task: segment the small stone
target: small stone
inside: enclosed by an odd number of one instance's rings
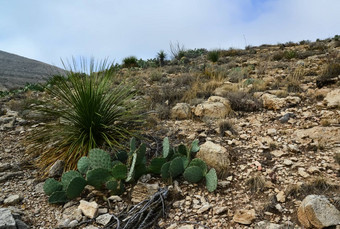
[[[287,166],[289,166],[293,164],[293,162],[292,161],[288,159],[284,159],[284,160],[283,164]]]
[[[267,133],[268,135],[273,136],[277,134],[277,130],[273,128],[269,129],[268,128]]]
[[[4,200],[4,204],[9,205],[14,205],[20,202],[21,199],[19,195],[12,195],[8,197]]]
[[[312,166],[308,168],[307,171],[307,172],[312,174],[316,173],[320,173],[320,171],[318,167]]]
[[[40,193],[44,193],[43,186],[44,186],[44,182],[42,182],[38,183],[35,187],[35,192]]]
[[[104,214],[97,217],[96,220],[97,223],[105,226],[106,225],[110,222],[113,216],[108,213],[106,214]]]
[[[69,224],[68,226],[72,228],[76,227],[78,225],[78,221],[76,220],[72,220]]]
[[[214,214],[218,214],[216,215],[221,214],[227,211],[228,208],[226,207],[214,207],[213,212],[214,210]]]
[[[206,204],[202,206],[197,212],[199,214],[201,214],[206,211],[210,209],[211,205],[210,204]]]
[[[64,169],[65,163],[64,161],[60,160],[59,160],[55,162],[50,169],[48,173],[48,176],[51,177],[58,177],[62,175]]]
[[[299,168],[298,170],[298,174],[303,177],[305,178],[309,177],[309,174],[305,172],[305,169],[303,168]]]
[[[0,228],[7,229],[17,229],[15,220],[9,209],[5,208],[0,208]]]
[[[100,229],[98,227],[91,225],[87,226],[82,229]]]
[[[278,202],[284,203],[285,201],[285,197],[286,199],[284,192],[282,191],[280,191],[276,196]]]
[[[15,219],[16,224],[17,228],[18,229],[29,229],[29,226],[22,221],[18,219]]]
[[[122,198],[116,195],[112,195],[114,196],[111,196],[107,199],[118,202],[122,201]]]
[[[98,211],[98,215],[104,214],[108,212],[108,209],[106,208],[99,208]]]
[[[280,204],[276,204],[275,207],[279,212],[282,212],[283,210],[282,206]]]
[[[250,225],[255,218],[256,218],[255,211],[254,209],[248,210],[246,210],[242,209],[244,210],[237,210],[233,217],[233,219],[235,222],[247,225]]]
[[[185,225],[178,227],[178,229],[194,229],[194,226],[192,225]]]
[[[165,229],[176,229],[177,228],[177,224],[175,223],[173,224],[172,224],[168,227]]]
[[[87,216],[87,217],[92,219],[97,216],[99,206],[98,205],[95,201],[91,202],[83,201],[85,200],[80,200],[80,206],[79,204],[78,209],[80,209],[82,211],[83,215]]]

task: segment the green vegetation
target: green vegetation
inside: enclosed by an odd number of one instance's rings
[[[160,50],[157,54],[157,58],[159,62],[159,64],[161,67],[164,66],[166,57],[166,53],[162,50]]]
[[[48,123],[38,128],[29,135],[27,141],[28,145],[27,149],[28,153],[37,157],[37,164],[45,172],[56,160],[64,160],[66,165],[65,170],[75,169],[78,160],[83,156],[87,155],[92,148],[100,147],[104,145],[111,147],[122,147],[122,144],[134,135],[138,134],[138,130],[143,122],[142,116],[140,115],[141,103],[132,101],[136,94],[131,84],[127,84],[113,85],[112,80],[114,76],[114,72],[110,70],[106,70],[108,65],[106,61],[95,64],[91,59],[88,75],[81,75],[75,70],[76,66],[68,71],[68,79],[57,81],[55,86],[46,89],[54,99],[49,101],[42,110],[47,115],[52,116],[55,122]],[[85,59],[82,64],[84,67],[83,72],[85,72],[87,67]]]
[[[221,53],[217,50],[211,50],[213,51],[209,51],[207,55],[207,59],[212,62],[214,63],[218,61],[220,54]]]
[[[122,62],[122,66],[125,68],[139,67],[138,66],[138,61],[136,57],[134,56],[131,56],[124,58]]]

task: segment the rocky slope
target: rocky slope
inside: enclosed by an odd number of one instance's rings
[[[2,51],[0,51],[0,91],[9,90],[25,86],[28,83],[42,83],[46,81],[50,77],[54,75],[61,74],[65,71],[57,67],[34,60],[13,54]]]
[[[83,196],[62,206],[49,205],[42,189],[43,180],[36,176],[37,170],[26,157],[24,142],[25,136],[43,119],[29,107],[46,93],[29,92],[0,99],[3,112],[0,118],[0,180],[1,184],[0,203],[2,208],[10,209],[12,215],[21,219],[17,225],[24,222],[34,228],[76,227],[81,228],[100,228],[126,207],[147,198],[160,187],[168,187],[171,193],[167,203],[167,216],[158,222],[159,228],[304,228],[309,227],[322,228],[339,225],[340,211],[340,85],[337,78],[340,73],[336,70],[340,59],[340,46],[338,40],[330,39],[322,41],[292,44],[252,47],[246,50],[227,50],[221,51],[219,60],[215,63],[208,62],[206,54],[195,56],[185,56],[179,60],[173,60],[162,68],[132,69],[120,69],[117,80],[138,78],[138,87],[151,110],[145,134],[159,140],[168,135],[173,142],[187,143],[198,138],[202,149],[197,156],[203,158],[220,173],[217,191],[209,193],[202,184],[189,184],[182,180],[166,185],[160,178],[143,177],[131,193],[127,192],[121,198],[87,188]],[[321,79],[333,79],[318,89],[316,82]],[[155,141],[149,141],[150,146],[154,146]]]

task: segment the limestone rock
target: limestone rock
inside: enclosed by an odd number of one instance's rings
[[[210,96],[208,100],[201,104],[198,104],[194,110],[194,114],[197,116],[201,117],[220,118],[224,118],[232,111],[229,100],[222,97],[216,96]]]
[[[328,108],[333,108],[340,107],[340,89],[335,89],[328,93],[324,99],[324,103],[326,104]]]
[[[321,143],[327,143],[327,145],[335,144],[336,143],[340,142],[340,128],[338,127],[325,127],[317,126],[312,128],[306,129],[299,129],[294,132],[292,137],[300,142],[303,142],[305,138],[306,139],[308,138]]]
[[[9,209],[5,208],[0,208],[0,228],[3,229],[16,229],[16,223],[14,218]]]
[[[77,207],[82,211],[83,215],[84,215],[91,219],[96,217],[98,210],[99,206],[95,201],[91,202],[83,201],[85,200],[80,200],[80,205]]]
[[[254,228],[257,229],[283,229],[285,228],[284,225],[281,225],[272,223],[265,221],[261,221],[257,223],[256,224]]]
[[[256,218],[255,211],[254,209],[248,210],[246,210],[242,209],[244,210],[237,210],[233,217],[233,219],[235,222],[247,225],[250,225],[255,218]]]
[[[334,205],[331,204],[325,196],[313,195],[309,195],[303,200],[298,209],[297,215],[300,222],[304,227],[309,228],[313,226],[317,228],[322,228],[340,224],[340,211],[336,209]]]
[[[286,199],[284,192],[282,191],[280,191],[276,196],[278,202],[284,203],[285,201],[285,197]]]
[[[266,93],[262,95],[261,98],[263,102],[263,107],[264,107],[271,110],[278,110],[282,108],[286,105],[286,103],[285,99],[281,98],[278,98],[277,96],[267,93]]]
[[[97,217],[96,220],[97,223],[105,226],[106,225],[109,223],[113,216],[108,213],[106,214],[104,214]]]
[[[228,170],[230,165],[229,154],[227,151],[227,149],[222,146],[218,144],[216,144],[210,141],[206,142],[200,146],[200,150],[197,154],[196,157],[201,159],[205,161],[207,165],[216,169],[218,175],[219,174],[225,174]]]
[[[139,182],[134,186],[132,193],[131,194],[131,201],[135,203],[138,203],[144,200],[149,198],[152,195],[158,191],[159,187],[158,183],[152,184],[150,184]]]
[[[171,118],[174,119],[186,119],[190,118],[191,114],[191,109],[189,105],[185,103],[177,103],[171,110]]]
[[[64,169],[65,163],[64,161],[60,160],[59,160],[55,162],[51,167],[48,173],[48,176],[51,177],[58,177],[62,175]]]
[[[21,198],[19,195],[12,195],[8,197],[4,200],[4,204],[9,205],[14,205],[20,202]]]

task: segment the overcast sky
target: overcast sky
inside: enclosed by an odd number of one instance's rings
[[[0,50],[16,54],[48,63],[61,66],[60,58],[67,59],[73,57],[93,57],[97,59],[108,58],[120,63],[122,58],[132,55],[143,59],[154,58],[159,50],[163,50],[169,53],[169,43],[179,43],[188,49],[199,48],[213,49],[218,48],[226,49],[230,47],[243,48],[248,45],[275,44],[279,42],[322,39],[330,37],[340,33],[340,0],[0,0]]]

